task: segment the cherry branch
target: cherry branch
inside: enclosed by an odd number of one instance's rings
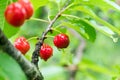
[[[36,70],[38,69],[34,66],[35,65],[31,63],[17,50],[16,49],[10,42],[6,37],[0,28],[0,49],[7,53],[7,54],[17,61],[20,66],[26,75],[28,79],[29,80],[43,80],[43,78],[39,70]]]
[[[39,61],[39,51],[44,41],[46,39],[46,36],[48,32],[52,32],[52,29],[51,29],[53,25],[56,21],[61,15],[66,10],[74,4],[68,5],[68,2],[67,5],[65,5],[65,7],[62,8],[57,14],[54,18],[49,24],[46,30],[43,33],[41,38],[39,38],[39,41],[36,43],[36,46],[32,56],[32,61],[31,61],[33,64],[35,64],[35,65],[39,69],[38,67],[38,61]],[[68,0],[69,1],[69,0]],[[68,5],[68,6],[67,5]]]

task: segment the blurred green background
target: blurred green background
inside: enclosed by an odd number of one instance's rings
[[[80,33],[76,31],[77,30],[66,25],[58,25],[64,22],[72,21],[71,22],[72,24],[75,23],[75,26],[83,26],[83,24],[74,21],[74,19],[70,18],[66,18],[63,16],[58,19],[54,25],[53,28],[59,31],[68,35],[70,39],[70,43],[69,47],[63,50],[58,49],[54,46],[53,42],[53,38],[52,38],[48,36],[54,36],[60,32],[54,31],[53,31],[52,35],[50,32],[47,36],[49,37],[44,42],[47,43],[53,47],[54,52],[52,57],[47,61],[46,62],[41,59],[39,59],[39,68],[44,77],[44,80],[70,80],[71,74],[70,75],[70,71],[71,70],[64,66],[69,66],[75,64],[74,61],[76,53],[77,53],[78,47],[82,43],[81,39],[85,42],[85,46],[81,54],[81,58],[78,64],[77,65],[78,68],[75,75],[74,80],[119,80],[120,78],[120,42],[119,35],[115,32],[107,28],[103,28],[104,26],[106,27],[105,23],[98,22],[101,21],[96,19],[98,18],[94,18],[91,14],[86,14],[81,11],[74,10],[73,12],[70,8],[70,10],[63,12],[66,14],[74,15],[87,20],[92,24],[96,26],[94,32],[94,29],[90,30],[90,27],[87,33],[91,40],[88,39],[84,36],[79,35]],[[34,14],[30,20],[26,20],[26,22],[19,28],[15,28],[8,24],[4,19],[4,17],[3,13],[7,4],[5,0],[0,0],[0,6],[1,10],[0,16],[2,16],[0,20],[4,20],[4,25],[3,30],[5,34],[13,44],[15,42],[14,41],[17,37],[22,36],[26,37],[28,39],[34,37],[41,37],[42,33],[46,29],[48,24],[46,23],[34,20],[34,18],[47,20],[48,18],[53,19],[53,18],[59,10],[65,3],[68,0],[43,0],[45,1],[39,0],[31,0],[34,6]],[[81,1],[80,5],[84,6],[88,10],[90,10],[99,17],[108,23],[112,24],[113,26],[117,26],[118,30],[120,29],[120,7],[115,2],[117,2],[113,0],[109,0],[105,2],[103,1],[105,0],[100,0],[98,3],[97,0],[90,0],[89,2],[82,0],[76,0],[77,4]],[[18,64],[10,57],[6,54],[4,52],[0,51],[0,80],[26,80],[26,77]],[[33,39],[29,41],[31,47],[29,51],[25,56],[28,60],[31,60],[32,52],[34,51],[37,40]],[[75,1],[73,0],[71,0],[71,3]],[[115,33],[111,36],[108,36],[112,34],[113,33]],[[112,1],[113,1],[113,3],[108,3]],[[73,30],[75,31],[71,31],[71,29]],[[3,25],[3,23],[0,23],[1,24]],[[86,33],[83,34],[86,35]],[[118,7],[113,7],[116,6]],[[90,41],[93,40],[92,42]]]

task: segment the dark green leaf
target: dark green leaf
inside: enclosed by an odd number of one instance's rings
[[[70,19],[72,18],[69,19],[70,23],[65,23],[65,22],[63,23],[67,25],[65,26],[72,28],[82,35],[82,36],[92,42],[94,42],[94,41],[96,38],[96,32],[94,28],[94,26],[87,22],[83,19]]]

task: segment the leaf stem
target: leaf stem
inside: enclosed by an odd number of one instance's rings
[[[58,32],[58,33],[62,33],[62,32],[54,28],[52,28],[52,30]]]
[[[50,38],[54,38],[54,36],[48,35],[45,37]]]
[[[62,16],[67,17],[73,17],[71,18],[81,19],[78,17],[73,15],[63,14],[62,15]]]
[[[34,20],[42,22],[49,23],[49,21],[41,19],[35,18],[30,18],[30,20]]]

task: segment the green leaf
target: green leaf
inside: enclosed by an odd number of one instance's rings
[[[78,19],[78,23],[79,21],[84,27],[85,32],[86,32],[89,37],[89,40],[93,42],[95,41],[96,37],[96,32],[92,25],[89,23],[88,23],[85,21],[81,19]]]
[[[47,0],[31,0],[32,3],[34,8],[34,11],[38,9],[38,8],[46,5],[46,3],[47,5],[49,1]]]
[[[5,19],[4,18],[4,12],[8,2],[8,0],[0,0],[0,27],[3,31]]]
[[[117,35],[120,35],[120,30],[118,29],[116,29],[118,28],[114,26],[105,21],[100,18],[89,8],[87,8],[83,6],[75,6],[77,7],[72,7],[74,8],[70,10],[76,11],[74,10],[80,11],[87,14],[92,18],[99,22],[101,24],[108,28],[112,31],[116,33]],[[114,40],[114,35],[113,38]],[[118,36],[118,37],[119,37],[120,36]],[[115,38],[116,38],[116,37],[115,36]]]
[[[79,33],[85,38],[92,42],[94,42],[96,38],[96,32],[93,25],[92,25],[88,22],[87,22],[83,19],[77,18],[79,19],[74,19],[70,18],[70,19],[67,18],[70,22],[71,23],[63,22],[63,26],[64,25],[71,28],[75,30]]]
[[[120,6],[118,6],[115,2],[108,0],[97,0],[99,1],[94,0],[90,0],[86,1],[80,0],[80,3],[87,5],[92,5],[97,6],[104,11],[108,11],[108,10],[112,9],[116,11],[116,10],[119,11],[120,11]]]
[[[88,24],[92,26],[90,27],[93,27],[100,32],[109,37],[113,39],[114,42],[117,42],[119,38],[119,35],[114,32],[109,28],[105,26],[102,26],[98,24],[93,20],[89,21],[85,19],[82,19],[76,16],[72,15],[62,14],[63,17],[68,17],[69,21],[71,18],[73,18],[78,19],[83,21]],[[75,23],[74,19],[73,21],[73,25]],[[79,25],[80,22],[79,21],[77,25]],[[70,18],[70,19],[69,19],[69,18]]]
[[[113,38],[111,39],[115,42],[117,42],[119,38],[119,35],[114,32],[109,28],[105,26],[100,25],[96,25],[98,24],[94,21],[91,21],[92,25],[94,25],[94,28],[105,35],[111,38]]]
[[[16,62],[17,61],[15,61],[9,56],[7,54],[0,51],[0,80],[27,80],[25,75],[19,66]]]
[[[74,25],[68,22],[63,22],[62,25],[66,26],[75,30],[76,31],[82,36],[86,39],[90,38],[88,36],[88,35],[77,26]]]

